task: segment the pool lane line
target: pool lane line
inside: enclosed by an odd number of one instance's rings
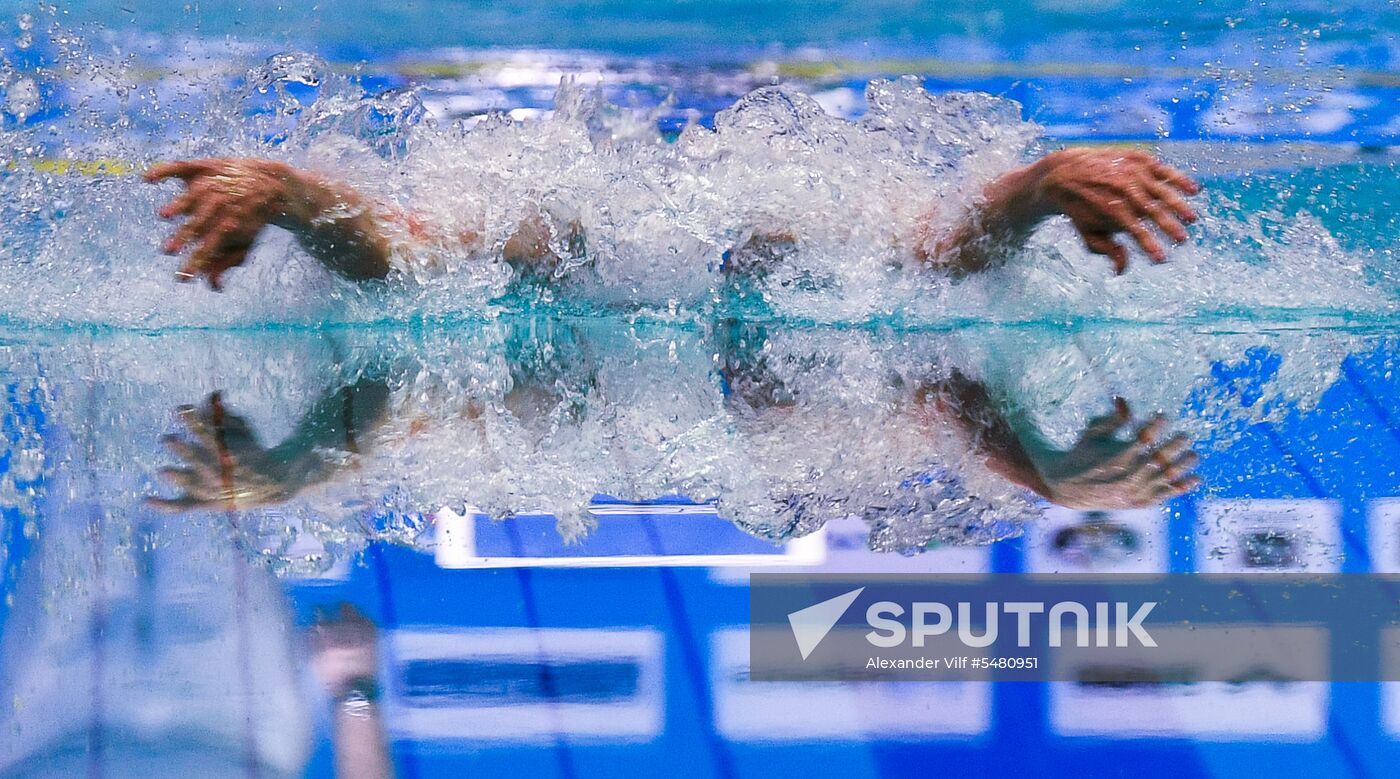
[[[802,58],[753,57],[725,66],[700,67],[696,73],[747,82],[751,89],[767,85],[774,75],[819,85],[836,79],[873,79],[912,74],[922,79],[1046,78],[1085,81],[1192,81],[1202,79],[1228,84],[1232,79],[1209,67],[1157,63],[1145,65],[1097,60],[962,60],[942,57],[896,56],[865,58],[846,56]],[[514,88],[491,79],[495,73],[520,67],[523,55],[526,64],[545,66],[551,74],[561,71],[596,79],[599,85],[622,85],[642,82],[664,87],[675,83],[676,70],[647,56],[532,47],[503,48],[484,56],[468,58],[433,56],[431,51],[406,51],[377,62],[332,58],[324,62],[328,72],[357,79],[400,79],[407,84],[473,79],[495,88]],[[1368,88],[1400,88],[1400,74],[1382,69],[1344,66],[1327,62],[1316,69],[1349,86]],[[129,74],[135,82],[151,82],[187,76],[181,69],[153,63],[133,68]],[[1250,74],[1257,83],[1294,86],[1299,75],[1297,70],[1261,67]],[[235,81],[246,77],[246,69],[234,66],[215,72],[213,76]],[[547,76],[523,86],[553,89],[558,81]]]
[[[684,676],[698,709],[698,723],[720,779],[735,779],[739,774],[731,747],[718,729],[718,721],[709,656],[701,647],[701,630],[687,605],[679,570],[669,567],[656,567],[656,571],[667,605],[666,616],[671,622],[686,671]],[[652,516],[643,514],[641,525],[655,554],[664,556],[666,552],[664,543]]]
[[[1091,138],[1067,138],[1048,135],[1043,139],[1053,147],[1077,146],[1116,147],[1162,151],[1185,151],[1196,148],[1245,147],[1256,152],[1262,147],[1288,155],[1329,153],[1338,159],[1328,160],[1335,164],[1353,161],[1358,158],[1373,156],[1397,147],[1353,142],[1323,142],[1293,139],[1272,140],[1249,138],[1236,139],[1186,138],[1164,138],[1156,136],[1098,136]],[[27,168],[36,172],[59,176],[108,177],[126,177],[146,170],[146,163],[114,157],[75,158],[71,157],[38,157],[15,159],[0,163],[0,172],[13,173]],[[1245,170],[1252,170],[1260,166],[1246,161]],[[1270,159],[1269,165],[1277,161]]]
[[[143,169],[143,165],[122,159],[100,157],[88,159],[60,158],[33,158],[7,161],[2,167],[5,172],[16,172],[26,167],[36,172],[62,176],[71,175],[91,177],[125,177]]]

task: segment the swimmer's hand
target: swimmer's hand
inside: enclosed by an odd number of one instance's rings
[[[1182,196],[1199,193],[1201,187],[1187,175],[1140,150],[1071,148],[1051,153],[1029,167],[1029,208],[1034,217],[1062,214],[1069,218],[1090,252],[1108,257],[1117,273],[1125,272],[1128,264],[1127,248],[1115,236],[1125,232],[1155,263],[1166,262],[1166,250],[1153,228],[1178,245],[1188,239],[1185,225],[1195,222],[1198,216]]]
[[[1048,489],[1045,497],[1055,504],[1075,509],[1100,510],[1147,507],[1195,489],[1201,481],[1191,473],[1199,459],[1182,434],[1160,440],[1167,426],[1164,418],[1156,417],[1136,427],[1131,440],[1120,440],[1116,434],[1131,427],[1131,414],[1125,401],[1117,399],[1115,413],[1092,420],[1076,444],[1067,450],[1045,453],[1033,457]]]
[[[936,214],[931,213],[915,226],[915,254],[922,262],[957,273],[981,272],[1004,256],[1006,250],[1020,247],[1046,218],[1057,215],[1067,215],[1090,251],[1108,257],[1116,273],[1124,273],[1128,264],[1128,249],[1116,236],[1126,232],[1155,263],[1166,261],[1166,250],[1156,230],[1176,244],[1187,240],[1186,226],[1198,218],[1184,197],[1199,192],[1200,186],[1187,175],[1139,150],[1079,148],[1056,151],[1029,165],[1010,172],[987,185],[978,204],[952,229],[935,235]]]
[[[281,162],[249,158],[228,158],[177,161],[153,166],[145,173],[145,180],[154,183],[178,177],[187,189],[158,210],[164,219],[186,218],[162,248],[167,254],[178,255],[194,247],[176,274],[177,280],[188,282],[203,277],[216,292],[221,289],[224,272],[245,262],[256,238],[270,224],[290,230],[305,249],[333,270],[353,279],[380,278],[388,273],[387,243],[362,199],[352,189],[332,183]]]
[[[186,436],[166,435],[161,441],[183,464],[179,467],[161,469],[157,476],[183,492],[174,498],[151,497],[145,502],[152,507],[173,512],[192,510],[239,510],[276,504],[291,498],[306,481],[307,465],[263,447],[244,419],[224,410],[219,393],[213,393],[204,407],[182,406],[176,411],[187,432]]]
[[[145,173],[145,181],[153,183],[176,177],[184,182],[186,190],[161,208],[158,213],[164,219],[185,218],[184,222],[162,246],[166,254],[177,255],[195,246],[176,274],[176,279],[186,283],[202,276],[213,290],[220,290],[224,271],[243,264],[256,238],[267,225],[291,221],[299,172],[284,163],[257,159],[206,159],[172,162],[154,166]]]

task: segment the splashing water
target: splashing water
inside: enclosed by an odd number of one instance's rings
[[[1379,154],[1318,170],[1246,147],[1162,150],[1207,183],[1191,238],[1163,267],[1140,261],[1118,278],[1061,222],[1050,222],[1006,264],[957,280],[910,262],[910,225],[922,214],[951,225],[990,180],[1050,147],[1016,102],[982,94],[930,94],[916,79],[776,83],[791,67],[720,73],[675,65],[679,80],[725,79],[725,105],[687,111],[646,64],[607,65],[575,80],[563,54],[515,60],[516,91],[486,85],[445,97],[429,77],[405,89],[295,50],[270,57],[260,44],[114,32],[138,11],[110,8],[111,29],[74,34],[47,9],[25,17],[0,59],[0,579],[8,584],[0,670],[10,740],[0,762],[54,773],[179,761],[186,773],[301,773],[317,722],[296,670],[308,647],[319,672],[318,635],[296,636],[284,592],[259,569],[336,578],[374,541],[434,552],[433,511],[470,503],[496,518],[547,510],[583,556],[617,547],[614,526],[590,540],[595,493],[636,501],[679,494],[710,503],[750,534],[777,544],[848,518],[873,550],[914,555],[945,544],[992,544],[1039,520],[1046,504],[991,461],[998,426],[968,424],[978,414],[1065,452],[1122,396],[1139,423],[1160,412],[1204,454],[1202,499],[1233,498],[1305,479],[1344,499],[1351,515],[1395,481],[1364,448],[1388,441],[1394,393],[1397,291],[1393,266],[1395,177]],[[424,219],[437,234],[474,233],[480,246],[398,244],[389,281],[357,285],[332,276],[274,229],[219,294],[171,279],[177,260],[157,254],[170,226],[154,216],[174,188],[139,183],[145,165],[183,157],[263,156],[314,169]],[[1344,13],[1355,56],[1378,59],[1360,9],[1286,9],[1295,21],[1281,28],[1267,9],[1236,21],[1281,44],[1263,63],[1235,45],[1208,46],[1212,8],[1177,9],[1164,36],[1158,6],[1056,2],[1027,10],[1034,20],[1069,12],[1094,20],[1088,32],[1052,38],[1023,14],[910,10],[899,26],[949,52],[948,20],[1007,28],[1000,41],[1057,63],[1067,39],[1102,63],[1205,63],[1207,84],[1134,84],[1128,112],[1109,98],[1057,122],[1027,105],[1053,136],[1069,120],[1127,136],[1191,114],[1192,93],[1220,87],[1192,121],[1247,138],[1277,106],[1251,93],[1277,63],[1337,45],[1330,34],[1308,49],[1322,21]],[[1198,540],[1197,565],[1228,555],[1221,509],[1181,513],[1191,499],[1120,518],[1078,514],[1064,559],[1153,558]],[[1342,139],[1357,98],[1341,72],[1286,63],[1279,108]],[[1266,532],[1248,536],[1263,559],[1321,547],[1329,564],[1357,551],[1354,537],[1334,545],[1283,510]],[[479,10],[413,30],[426,4],[373,30],[391,48],[408,36],[463,44]],[[636,39],[637,28],[605,30],[636,4],[591,3],[584,20],[541,33],[555,41]],[[501,258],[522,219],[542,222],[557,263],[527,276]],[[291,4],[258,16],[305,19],[360,41],[364,14],[329,14]],[[522,40],[527,26],[496,8],[472,40]],[[269,21],[206,11],[202,35],[243,34]],[[779,236],[757,265],[732,250],[761,235]],[[671,26],[654,25],[638,45],[680,50]],[[1042,538],[1059,547],[1071,510],[1057,511]],[[672,551],[666,525],[645,520],[649,546]],[[368,579],[404,578],[376,549]],[[524,521],[503,529],[519,552],[537,526]],[[414,577],[393,602],[441,593]],[[771,40],[807,41],[812,18],[802,24]],[[853,24],[884,25],[879,13],[840,13]],[[154,495],[181,511],[166,522],[154,516]],[[553,661],[532,642],[527,672]],[[467,59],[454,76],[470,85],[479,63]],[[1242,174],[1261,157],[1286,169]],[[567,2],[534,19],[578,16]],[[388,630],[384,652],[414,634]],[[1361,538],[1379,568],[1385,547]],[[723,40],[770,33],[724,29]],[[451,640],[446,613],[432,639]],[[385,668],[411,672],[398,651]]]
[[[370,94],[312,54],[277,54],[228,86],[224,77],[171,76],[149,87],[133,88],[132,59],[98,59],[77,37],[53,28],[57,60],[35,74],[82,81],[67,110],[45,121],[29,121],[25,110],[2,140],[12,158],[55,156],[146,161],[194,156],[263,155],[319,170],[452,234],[468,230],[483,237],[478,251],[455,244],[400,249],[400,272],[387,286],[357,287],[327,275],[272,229],[221,297],[173,284],[173,261],[156,254],[159,238],[168,228],[153,215],[166,190],[143,185],[133,176],[91,177],[20,166],[4,177],[0,320],[39,326],[248,326],[473,317],[543,303],[697,316],[715,311],[816,322],[889,321],[913,326],[964,321],[1035,322],[1092,319],[1155,321],[1294,313],[1354,317],[1392,316],[1397,302],[1388,246],[1344,249],[1313,214],[1266,203],[1245,209],[1225,181],[1204,198],[1202,222],[1165,268],[1139,263],[1126,277],[1115,277],[1058,221],[1043,228],[1026,250],[986,274],[956,282],[909,260],[911,225],[923,213],[944,224],[959,218],[987,182],[1038,151],[1036,126],[1022,121],[1015,102],[978,94],[929,95],[914,78],[869,83],[860,119],[832,117],[812,98],[780,86],[757,89],[714,117],[713,129],[692,123],[671,142],[657,129],[656,110],[626,110],[565,79],[546,115],[518,120],[495,114],[472,122],[435,123],[413,89]],[[525,218],[543,220],[563,260],[544,285],[525,283],[499,257],[505,241]],[[755,277],[737,281],[725,272],[723,257],[756,233],[793,237]],[[8,102],[28,106],[33,92],[9,64]]]
[[[959,281],[909,262],[910,227],[921,214],[951,225],[988,182],[1041,151],[1037,130],[1011,101],[980,94],[930,94],[913,78],[869,83],[858,119],[830,115],[816,99],[777,85],[753,90],[704,125],[693,121],[672,137],[657,130],[660,109],[627,109],[566,78],[547,113],[434,122],[414,89],[370,93],[311,54],[278,54],[236,78],[191,72],[133,88],[132,59],[96,59],[79,38],[50,29],[57,60],[26,74],[7,62],[5,151],[16,161],[48,157],[146,162],[197,156],[267,156],[321,171],[450,233],[479,234],[482,246],[399,246],[389,283],[358,286],[330,275],[273,229],[220,295],[172,280],[174,261],[155,252],[166,226],[154,214],[169,190],[142,184],[134,175],[78,176],[52,166],[13,165],[0,181],[0,322],[25,335],[52,329],[272,328],[268,338],[182,346],[145,336],[6,352],[14,377],[62,376],[55,415],[88,441],[89,455],[132,502],[148,495],[173,406],[232,389],[231,409],[281,412],[265,429],[293,428],[324,377],[378,376],[391,391],[389,422],[373,429],[355,484],[327,483],[300,494],[269,521],[295,515],[342,543],[355,535],[332,519],[382,508],[402,517],[465,498],[496,515],[546,508],[580,533],[594,492],[639,499],[675,492],[710,501],[756,535],[778,540],[808,532],[833,516],[864,515],[880,548],[916,551],[931,541],[987,541],[1013,532],[1036,509],[967,454],[967,442],[920,422],[907,403],[909,388],[967,373],[998,389],[1054,444],[1068,446],[1114,392],[1133,398],[1142,410],[1188,411],[1184,424],[1194,432],[1263,420],[1314,404],[1356,345],[1346,333],[1229,336],[1215,329],[1228,322],[1385,321],[1397,312],[1389,240],[1340,240],[1326,214],[1298,207],[1288,179],[1213,180],[1192,239],[1163,267],[1140,262],[1117,278],[1061,223],[1046,224],[1026,249],[994,269]],[[730,398],[721,322],[735,317],[774,325],[759,341],[759,378],[740,371],[739,384],[797,399],[763,415]],[[280,348],[287,326],[391,324],[427,320],[477,320],[470,329],[421,344],[395,326],[341,347],[311,335],[295,349]],[[1249,404],[1217,395],[1200,380],[1216,366],[1246,360],[1262,339],[1284,360]],[[553,357],[530,369],[511,316],[578,312],[620,314],[582,336],[526,339]],[[562,261],[544,278],[523,278],[501,258],[502,246],[525,218],[542,220]],[[756,234],[791,235],[749,279],[726,273],[724,255]],[[1106,338],[1064,326],[1099,320],[1121,323],[1190,322],[1200,330],[1128,329]],[[71,92],[65,111],[43,118],[45,85],[61,72]],[[119,396],[99,414],[78,388],[91,379]],[[1018,325],[944,339],[946,325]],[[388,531],[411,543],[420,528],[409,521]],[[45,371],[19,364],[42,355]]]
[[[987,385],[997,401],[1058,448],[1070,446],[1115,394],[1127,397],[1142,418],[1155,411],[1184,415],[1175,425],[1203,447],[1228,448],[1240,428],[1307,410],[1333,384],[1343,357],[1376,349],[1377,336],[1344,331],[1212,333],[1180,328],[1093,328],[1077,332],[999,328],[923,333],[744,325],[713,329],[655,323],[506,316],[490,324],[417,332],[387,327],[326,332],[106,334],[0,347],[0,377],[16,386],[42,366],[45,431],[17,437],[9,457],[28,457],[52,484],[71,484],[80,496],[99,484],[110,514],[139,518],[145,498],[170,492],[154,475],[173,461],[160,436],[181,429],[173,410],[219,392],[228,415],[242,419],[266,448],[305,434],[319,407],[332,409],[317,449],[334,466],[285,499],[235,512],[244,533],[276,539],[287,533],[312,533],[324,545],[354,550],[369,536],[425,545],[423,514],[467,501],[498,517],[535,510],[553,513],[569,537],[588,534],[590,501],[596,493],[637,500],[677,494],[717,502],[720,512],[757,536],[777,541],[808,534],[835,517],[863,516],[879,549],[917,551],[930,543],[985,543],[1014,533],[1041,512],[1024,490],[990,471],[972,435],[930,412],[919,391],[961,376]],[[353,431],[339,430],[346,387],[384,394],[378,410],[358,412]],[[1249,359],[1272,364],[1244,385],[1218,385],[1215,375]],[[5,506],[33,507],[27,492],[2,498]],[[362,523],[375,514],[382,518],[373,532]],[[291,538],[270,547],[294,548]]]

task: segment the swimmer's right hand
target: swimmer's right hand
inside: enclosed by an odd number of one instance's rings
[[[1108,257],[1117,274],[1127,271],[1129,250],[1116,236],[1126,234],[1155,263],[1166,262],[1167,250],[1154,232],[1159,231],[1177,245],[1188,240],[1186,225],[1196,222],[1198,216],[1184,198],[1199,193],[1200,185],[1188,176],[1144,151],[1113,148],[1075,148],[1052,152],[1025,169],[1031,210],[1037,218],[1058,214],[1067,216],[1090,252]]]
[[[303,193],[309,184],[301,172],[283,163],[268,160],[239,158],[176,161],[153,166],[145,173],[145,180],[152,183],[178,177],[187,189],[158,210],[164,219],[186,218],[162,247],[167,254],[177,255],[194,248],[175,275],[178,281],[187,282],[203,277],[212,289],[220,291],[224,272],[243,264],[256,238],[267,225],[290,226],[309,217],[302,212],[309,199]]]
[[[920,220],[914,234],[916,257],[932,265],[960,272],[975,272],[985,269],[1001,255],[990,247],[1021,246],[1040,223],[1055,215],[1067,216],[1090,252],[1108,257],[1116,273],[1126,272],[1130,249],[1119,237],[1125,235],[1155,263],[1166,262],[1167,250],[1157,233],[1178,244],[1188,240],[1187,228],[1198,216],[1185,198],[1200,191],[1200,186],[1187,175],[1141,150],[1114,148],[1070,148],[1053,152],[1030,164],[1003,175],[985,186],[979,206],[952,229],[939,234],[934,212]]]

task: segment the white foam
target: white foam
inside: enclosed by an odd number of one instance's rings
[[[244,268],[234,270],[222,296],[174,284],[174,261],[155,252],[166,226],[153,213],[175,186],[151,187],[129,177],[101,179],[16,169],[3,180],[0,318],[34,324],[107,324],[148,328],[365,321],[490,313],[491,301],[511,289],[514,272],[500,261],[500,248],[525,218],[543,217],[557,236],[580,233],[585,252],[552,282],[553,297],[630,309],[707,311],[730,282],[721,269],[724,253],[756,233],[794,236],[794,249],[769,262],[761,279],[746,282],[777,316],[828,322],[894,318],[915,324],[971,320],[1006,322],[1099,318],[1159,321],[1223,313],[1247,318],[1257,310],[1393,314],[1396,305],[1394,274],[1384,257],[1344,249],[1307,214],[1246,213],[1219,194],[1201,199],[1202,221],[1166,267],[1137,262],[1128,275],[1115,278],[1063,223],[1051,223],[1003,267],[959,282],[910,262],[912,225],[924,213],[951,225],[990,179],[1029,158],[1038,134],[1012,101],[974,94],[929,95],[913,79],[871,82],[859,120],[830,116],[817,100],[778,86],[755,90],[715,117],[713,130],[693,125],[670,144],[655,130],[657,112],[622,109],[566,78],[551,112],[520,120],[497,115],[469,126],[432,122],[413,91],[367,95],[312,55],[284,54],[252,69],[237,88],[177,76],[132,92],[120,61],[101,62],[74,42],[64,61],[88,63],[83,101],[60,118],[0,137],[13,158],[46,154],[143,160],[210,155],[266,155],[321,169],[454,235],[465,229],[482,236],[476,245],[403,246],[398,257],[404,273],[382,294],[334,279],[272,229]]]

